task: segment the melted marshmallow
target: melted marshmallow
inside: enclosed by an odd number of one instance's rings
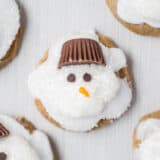
[[[15,1],[16,0],[0,0],[0,59],[2,59],[6,54],[9,49],[10,49],[11,45],[15,39],[17,33],[20,26],[20,19],[19,10],[17,5]]]
[[[95,127],[98,121],[103,118],[115,119],[122,115],[127,109],[130,104],[131,99],[132,95],[131,90],[128,85],[126,80],[122,80],[117,77],[114,72],[126,66],[126,59],[123,52],[119,49],[114,48],[110,49],[105,47],[100,44],[102,48],[107,64],[107,66],[102,66],[93,64],[91,65],[77,65],[64,67],[61,69],[57,69],[57,66],[60,54],[62,44],[67,40],[81,37],[86,38],[90,38],[95,40],[99,43],[97,36],[93,33],[90,34],[70,35],[66,37],[55,46],[49,50],[49,57],[47,61],[30,74],[29,78],[28,83],[29,88],[34,98],[39,98],[42,102],[46,108],[47,112],[53,117],[65,128],[70,129],[68,130],[83,131],[89,130],[94,127]],[[76,82],[70,84],[67,80],[67,75],[70,73],[74,73],[76,77]],[[90,94],[90,98],[87,98],[83,95],[79,93],[79,89],[82,85]],[[88,82],[84,82],[83,77],[84,73],[90,73],[92,76],[92,81]]]
[[[32,133],[34,134],[31,134],[21,125],[15,120],[9,117],[10,116],[0,115],[0,124],[1,122],[10,133],[9,136],[2,138],[0,138],[0,152],[2,152],[6,153],[7,157],[7,160],[32,160],[42,160],[46,159],[49,160],[53,160],[53,154],[50,147],[49,141],[46,135],[45,135],[41,132],[37,130]],[[40,141],[42,145],[38,145]]]
[[[118,0],[117,11],[118,15],[124,20],[129,23],[136,24],[146,23],[152,26],[152,27],[159,28],[160,26],[160,1],[158,0]]]
[[[137,130],[137,136],[142,142],[139,148],[136,150],[135,155],[136,159],[141,160],[159,160],[160,158],[160,125],[160,120],[156,119],[149,119],[144,122],[141,123]]]

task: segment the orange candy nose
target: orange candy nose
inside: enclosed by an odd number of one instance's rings
[[[80,93],[84,95],[84,96],[89,98],[90,96],[89,92],[83,87],[80,87],[79,90]]]

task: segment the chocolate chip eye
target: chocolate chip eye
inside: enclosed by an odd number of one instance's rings
[[[92,77],[89,73],[85,73],[83,76],[84,81],[88,82],[91,81]]]
[[[0,160],[7,160],[7,154],[3,152],[0,152]]]
[[[72,73],[67,76],[67,81],[70,82],[75,82],[76,78],[74,74]]]

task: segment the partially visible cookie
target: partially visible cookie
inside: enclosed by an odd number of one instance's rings
[[[160,142],[159,144],[160,138],[160,111],[159,111],[143,116],[140,120],[134,131],[133,136],[133,142],[134,156],[134,160],[156,160],[160,159]]]
[[[132,98],[132,80],[125,55],[121,49],[117,48],[115,44],[108,38],[100,34],[93,32],[84,34],[84,33],[68,35],[60,41],[57,45],[52,47],[45,53],[44,57],[40,60],[40,64],[37,69],[30,74],[29,78],[28,85],[37,107],[44,117],[57,126],[68,130],[84,132],[109,124],[114,120],[120,118],[129,108]]]
[[[160,1],[158,0],[114,0],[106,0],[106,2],[108,6],[113,14],[125,27],[134,32],[139,34],[151,36],[160,36]]]
[[[0,68],[1,68],[8,64],[16,55],[20,44],[22,33],[22,27],[20,23],[20,15],[18,6],[15,0],[1,0],[0,3],[0,12],[1,10],[0,19]]]
[[[32,123],[26,119],[22,117],[19,117],[16,119],[6,115],[0,115],[0,160],[27,160],[54,160],[54,158],[50,143],[48,137],[42,132],[37,129],[36,128]]]

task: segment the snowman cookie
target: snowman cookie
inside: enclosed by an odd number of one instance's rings
[[[133,138],[134,158],[134,160],[159,160],[160,158],[160,142],[159,144],[160,138],[160,111],[159,111],[143,116],[140,120],[134,131]]]
[[[18,48],[20,43],[22,32],[22,28],[20,22],[20,16],[19,9],[15,1],[16,0],[0,0],[0,12],[1,10],[0,19],[0,68],[4,67],[7,64],[16,56]]]
[[[106,0],[106,2],[109,7],[111,11],[118,20],[126,27],[130,30],[139,34],[153,36],[160,36],[160,1],[158,0]]]
[[[68,35],[61,40],[55,45],[50,48],[40,62],[40,65],[29,75],[28,85],[39,111],[50,121],[58,126],[69,130],[85,132],[109,123],[123,115],[125,111],[127,111],[130,105],[132,97],[132,88],[131,86],[132,80],[129,72],[125,55],[122,50],[116,47],[113,42],[103,35],[92,33],[82,34]]]
[[[43,159],[50,160],[54,160],[53,155],[49,141],[47,136],[42,132],[36,129],[31,122],[30,122],[24,118],[18,118],[17,120],[8,116],[4,115],[0,115],[0,160],[45,160]]]

